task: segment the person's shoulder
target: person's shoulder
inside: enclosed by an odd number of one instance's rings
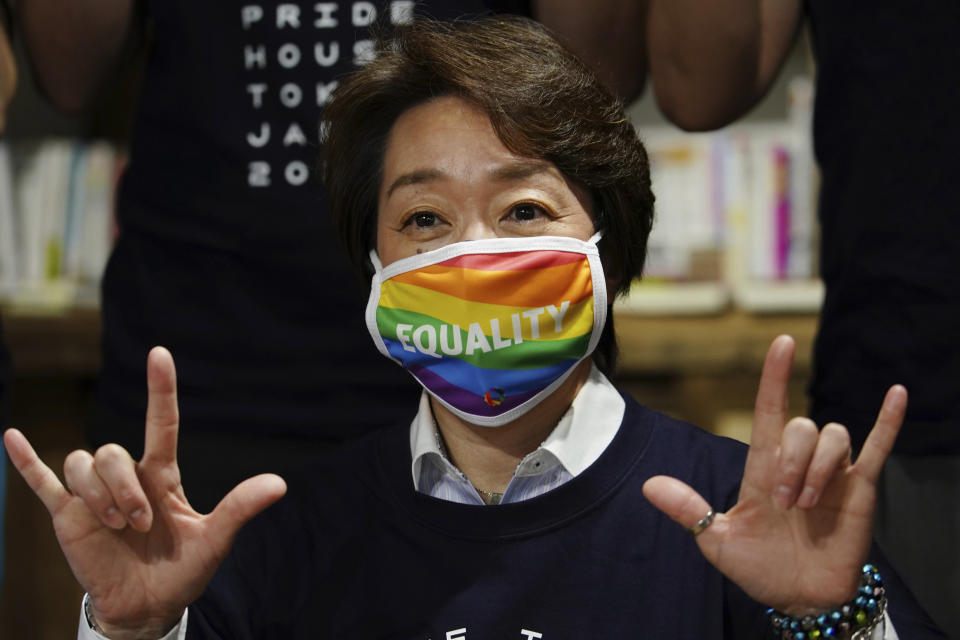
[[[650,431],[652,439],[655,439],[658,446],[682,446],[688,451],[693,450],[718,453],[732,456],[745,455],[746,445],[742,442],[726,436],[715,434],[704,428],[647,407],[636,400],[628,393],[620,389],[626,404],[624,424],[636,426],[640,425]]]
[[[409,423],[391,425],[373,431],[347,442],[290,474],[288,481],[288,494],[294,502],[329,502],[331,487],[336,487],[336,494],[352,499],[359,492],[368,490],[372,481],[383,473],[381,462],[385,455],[409,455]]]
[[[621,390],[627,405],[622,428],[646,433],[643,443],[643,467],[648,475],[667,475],[680,479],[696,488],[707,487],[726,493],[739,486],[747,452],[747,445],[734,439],[712,433],[705,429],[642,405]]]
[[[279,535],[293,544],[300,538],[307,539],[316,536],[327,538],[335,537],[339,531],[348,532],[354,521],[367,517],[368,512],[376,511],[384,480],[384,471],[380,462],[384,457],[384,447],[395,449],[406,443],[407,455],[409,459],[409,425],[392,425],[366,434],[333,449],[313,461],[282,475],[288,487],[286,494],[274,504],[256,517],[245,527],[244,538],[274,538]]]

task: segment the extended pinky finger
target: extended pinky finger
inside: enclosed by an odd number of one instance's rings
[[[894,385],[888,390],[883,402],[877,421],[868,436],[855,465],[858,472],[872,482],[875,482],[887,458],[892,450],[904,418],[907,404],[907,390],[901,385]]]
[[[51,515],[55,515],[70,499],[71,497],[52,470],[44,464],[26,438],[21,432],[15,429],[8,429],[4,435],[4,443],[13,464],[30,487],[43,503]]]

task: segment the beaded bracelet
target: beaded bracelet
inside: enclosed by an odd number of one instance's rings
[[[849,602],[834,610],[815,616],[792,617],[771,609],[767,611],[775,632],[774,637],[780,640],[820,640],[830,638],[856,640],[867,639],[877,626],[883,622],[886,605],[885,591],[881,576],[872,565],[867,564],[863,567],[860,585],[854,598]]]

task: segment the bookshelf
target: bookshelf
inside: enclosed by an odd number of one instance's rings
[[[620,372],[627,376],[664,374],[687,375],[722,375],[733,372],[759,373],[767,349],[774,338],[783,333],[792,334],[797,344],[795,368],[806,373],[810,367],[810,354],[816,326],[816,314],[753,314],[739,310],[732,310],[716,316],[639,316],[623,313],[616,314],[615,319],[620,347]]]
[[[794,372],[796,382],[795,397],[802,398],[802,384],[810,370],[810,359],[817,320],[816,313],[783,313],[761,314],[731,308],[715,315],[639,315],[621,310],[614,311],[620,350],[618,380],[636,392],[639,399],[651,407],[664,410],[709,428],[715,426],[715,417],[728,409],[722,389],[746,384],[751,397],[748,403],[739,403],[734,409],[749,408],[766,351],[773,338],[783,333],[792,334],[797,344]],[[100,315],[96,309],[73,309],[63,313],[39,315],[0,308],[7,342],[15,367],[17,380],[23,382],[57,379],[92,386],[98,374],[100,363]],[[701,400],[689,396],[685,389],[691,385],[717,390]],[[71,428],[76,428],[83,417],[78,415]],[[689,402],[677,402],[685,397]],[[803,405],[795,403],[799,411]]]
[[[614,315],[620,344],[619,384],[644,404],[733,437],[747,438],[753,398],[765,352],[774,336],[788,332],[797,340],[797,355],[789,392],[795,412],[804,410],[804,385],[810,369],[810,354],[817,316],[809,313],[754,314],[731,308],[713,315],[638,315],[620,310]],[[100,361],[100,316],[96,309],[73,309],[59,314],[37,314],[1,308],[7,342],[17,371],[11,391],[10,422],[29,433],[42,459],[59,474],[64,457],[71,449],[84,446],[81,428],[93,400]],[[60,553],[46,511],[8,464],[9,482],[6,535],[6,578],[0,602],[0,629],[31,629],[31,637],[41,640],[69,637],[75,632],[81,592]]]
[[[767,348],[776,336],[785,333],[793,336],[797,346],[793,370],[789,386],[789,400],[793,413],[804,413],[806,406],[805,391],[811,368],[811,353],[818,315],[809,313],[756,314],[734,309],[712,316],[669,315],[649,316],[617,313],[615,319],[620,349],[618,383],[643,404],[696,424],[722,435],[748,442],[755,394]]]
[[[773,338],[782,333],[793,335],[797,342],[796,369],[809,370],[813,337],[816,329],[816,315],[808,313],[753,314],[735,308],[716,315],[638,315],[621,311],[614,313],[620,348],[619,370],[625,376],[666,374],[677,375],[699,373],[716,375],[734,370],[759,372],[766,350]],[[7,342],[19,376],[61,375],[83,377],[96,377],[100,364],[100,313],[94,309],[72,309],[64,313],[37,315],[0,308]]]
[[[30,313],[3,312],[4,334],[19,377],[64,376],[80,378],[96,378],[100,364],[100,313],[94,309],[72,309],[63,313],[38,315]]]
[[[95,310],[72,310],[66,313],[48,314],[12,312],[10,308],[1,308],[6,342],[16,371],[9,389],[9,405],[6,426],[14,426],[25,432],[46,464],[62,477],[62,464],[68,452],[84,445],[82,426],[93,401],[100,362],[99,349],[100,315]],[[21,631],[30,630],[30,637],[45,640],[75,636],[81,591],[60,552],[46,511],[6,459],[8,483],[5,530],[5,573],[0,602],[0,628]]]

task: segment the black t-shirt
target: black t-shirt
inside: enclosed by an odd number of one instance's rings
[[[339,456],[290,481],[289,494],[241,530],[232,551],[199,601],[190,607],[187,639],[246,640],[328,638],[427,640],[480,639],[555,640],[596,638],[635,639],[772,638],[765,609],[707,563],[692,536],[653,507],[642,494],[642,484],[653,475],[668,474],[688,483],[719,511],[735,503],[747,448],[645,408],[626,397],[626,413],[616,437],[596,462],[567,484],[525,502],[494,506],[454,504],[415,492],[412,481],[408,425],[378,431]],[[880,555],[873,558],[885,576],[892,620],[901,638],[942,638]]]
[[[846,424],[859,444],[873,423],[887,387],[902,382],[910,394],[907,419],[896,448],[903,453],[960,453],[960,350],[957,339],[960,322],[960,190],[956,186],[960,163],[960,83],[956,82],[960,59],[960,5],[952,0],[920,0],[916,2],[807,0],[817,64],[814,142],[821,171],[822,274],[828,289],[815,350],[815,371],[811,389],[812,413],[819,421],[836,420]]]
[[[7,351],[3,337],[3,330],[2,319],[0,319],[0,432],[7,427],[7,413],[9,398],[8,391],[10,380],[12,376],[12,366],[9,353]]]
[[[412,10],[443,19],[492,9],[526,11],[525,1],[488,3],[477,0],[438,2],[385,1],[295,2],[152,0],[147,3],[153,38],[128,165],[117,196],[121,235],[105,275],[103,298],[105,330],[101,406],[139,422],[145,407],[144,363],[148,349],[158,343],[170,348],[177,364],[182,418],[197,430],[314,437],[353,435],[395,419],[397,405],[416,397],[416,388],[401,369],[378,354],[362,322],[367,288],[350,270],[329,224],[326,199],[315,172],[320,110],[339,79],[370,51],[369,25],[409,21]],[[94,424],[94,439],[124,441],[123,434],[108,433],[109,423]]]

